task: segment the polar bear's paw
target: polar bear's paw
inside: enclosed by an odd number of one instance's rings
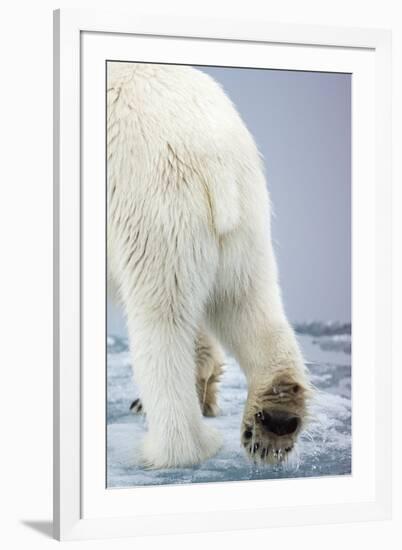
[[[300,382],[289,376],[279,376],[266,387],[250,392],[246,405],[241,430],[241,442],[250,459],[258,463],[275,464],[289,461],[307,416],[307,408],[306,403],[310,390]]]
[[[222,440],[219,432],[212,428],[202,426],[198,433],[192,432],[191,436],[185,436],[183,431],[176,433],[169,438],[165,434],[161,437],[156,437],[150,432],[146,434],[142,445],[141,462],[145,468],[154,469],[186,467],[198,464],[215,455],[219,450],[222,444]]]

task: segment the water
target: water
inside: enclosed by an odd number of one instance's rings
[[[228,359],[220,387],[220,402],[221,414],[217,417],[204,420],[219,429],[224,439],[223,448],[216,456],[197,466],[185,468],[154,470],[146,470],[138,465],[138,447],[146,428],[144,417],[131,414],[128,407],[138,395],[132,379],[127,339],[109,335],[108,340],[108,367],[107,380],[108,384],[107,423],[107,487],[116,487],[193,483],[239,480],[308,477],[351,474],[351,325],[336,323],[306,323],[295,327],[311,374],[311,380],[318,390],[312,405],[312,418],[307,431],[301,435],[298,447],[299,467],[267,466],[255,466],[247,459],[240,445],[240,425],[247,391],[244,375],[234,360]]]

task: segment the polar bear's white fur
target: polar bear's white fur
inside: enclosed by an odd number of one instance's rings
[[[117,287],[125,310],[135,377],[147,418],[148,430],[142,449],[144,464],[155,468],[195,464],[216,453],[220,446],[220,436],[204,423],[197,393],[197,363],[205,360],[196,353],[200,335],[208,341],[210,332],[235,356],[245,373],[249,389],[242,429],[242,442],[249,456],[267,462],[280,461],[290,453],[305,419],[308,383],[301,353],[282,306],[276,264],[270,237],[270,205],[261,161],[254,141],[231,102],[217,83],[204,73],[191,67],[108,62],[107,112],[108,220],[108,266],[110,278]],[[218,343],[204,346],[209,359],[219,355]]]

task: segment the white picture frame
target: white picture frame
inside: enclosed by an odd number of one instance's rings
[[[389,452],[391,437],[391,147],[391,36],[389,31],[275,24],[257,20],[245,21],[192,18],[161,18],[94,11],[58,10],[54,14],[54,211],[55,271],[54,328],[54,536],[60,540],[271,527],[276,526],[357,521],[389,518],[391,513],[391,460]],[[233,65],[234,54],[239,65],[306,70],[339,70],[352,73],[353,245],[353,473],[346,478],[241,482],[111,490],[105,488],[104,410],[104,347],[98,338],[105,338],[104,315],[105,278],[101,274],[105,264],[105,193],[95,182],[104,181],[104,81],[102,77],[106,59],[127,59],[128,54],[136,60],[201,64]],[[270,61],[264,61],[269,48]]]

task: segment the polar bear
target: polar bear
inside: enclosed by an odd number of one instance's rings
[[[195,465],[217,453],[221,445],[221,435],[204,423],[202,415],[217,415],[216,389],[224,358],[221,345],[236,358],[247,378],[248,392],[241,429],[241,443],[250,459],[265,463],[285,462],[290,456],[307,417],[310,386],[301,351],[283,308],[270,232],[270,205],[261,158],[252,137],[232,103],[218,83],[206,74],[192,67],[153,64],[109,62],[107,78],[107,244],[108,272],[113,285],[117,288],[126,316],[134,375],[141,396],[132,407],[145,410],[148,430],[141,448],[143,464],[151,469]]]

